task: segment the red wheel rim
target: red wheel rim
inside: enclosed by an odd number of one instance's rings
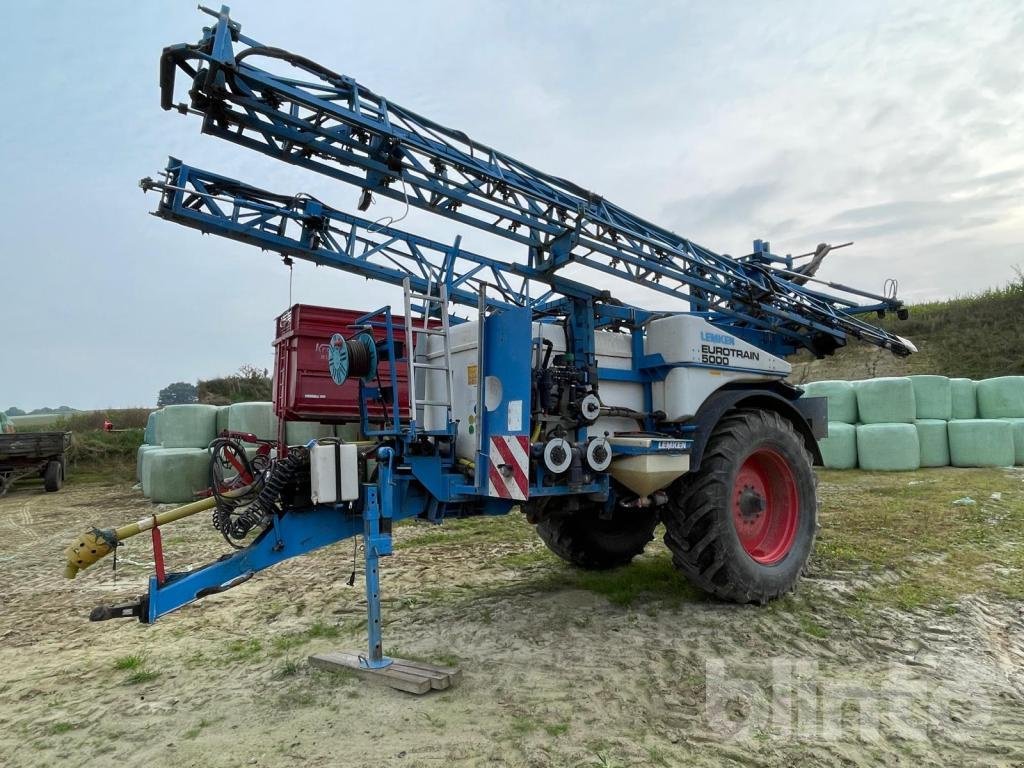
[[[743,549],[755,561],[764,565],[776,564],[787,555],[794,541],[799,517],[799,502],[795,478],[792,469],[780,454],[769,448],[759,448],[747,457],[737,473],[732,493],[732,510],[734,526]]]

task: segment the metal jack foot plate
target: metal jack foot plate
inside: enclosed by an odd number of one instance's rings
[[[326,670],[354,670],[368,679],[377,680],[393,688],[415,694],[424,694],[431,690],[442,690],[448,688],[461,678],[461,671],[457,668],[438,666],[395,658],[390,665],[380,668],[368,668],[360,655],[350,652],[341,651],[311,655],[308,662],[311,666]]]

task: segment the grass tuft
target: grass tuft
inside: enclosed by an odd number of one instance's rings
[[[142,668],[145,662],[145,656],[141,654],[133,654],[119,657],[114,662],[114,668],[118,670],[134,670]]]

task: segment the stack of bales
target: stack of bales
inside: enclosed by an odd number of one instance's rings
[[[138,449],[136,470],[144,495],[155,503],[183,503],[191,501],[209,485],[209,443],[220,433],[226,430],[251,434],[263,440],[277,440],[278,422],[270,402],[245,402],[222,407],[200,404],[172,405],[150,413],[144,436],[145,443]],[[304,445],[312,439],[335,436],[351,441],[359,438],[358,425],[325,425],[308,422],[286,422],[286,439],[289,445]]]
[[[154,422],[152,433],[147,429],[147,443],[139,448],[138,473],[144,495],[156,503],[181,503],[194,500],[197,493],[208,487],[208,458],[207,447],[216,435],[218,411],[216,406],[200,404],[169,405],[151,415],[150,420]]]
[[[920,467],[988,467],[1024,464],[1024,376],[1002,377],[977,382],[931,375],[872,379],[856,382],[828,381],[804,386],[806,396],[826,396],[829,402],[829,436],[819,442],[824,464],[827,468],[846,469],[857,467],[868,470],[895,471],[916,469]]]
[[[805,397],[826,397],[828,401],[828,437],[818,442],[825,467],[836,469],[851,469],[857,467],[857,454],[856,425],[858,421],[858,410],[856,394],[853,384],[848,381],[821,381],[808,384],[804,386]]]

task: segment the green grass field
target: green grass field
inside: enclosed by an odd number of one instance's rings
[[[21,416],[15,416],[9,417],[10,421],[18,431],[44,431],[55,424],[65,414],[57,413],[50,413],[48,414],[37,414]]]

